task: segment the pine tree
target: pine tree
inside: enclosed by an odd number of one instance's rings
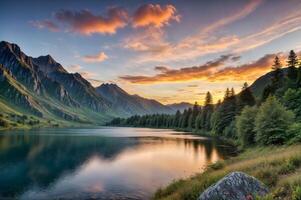
[[[255,105],[256,102],[251,90],[250,89],[248,86],[249,85],[245,82],[244,84],[241,92],[238,96],[238,112],[240,112],[244,107],[248,105],[248,106],[252,106]]]
[[[190,125],[189,127],[191,128],[195,128],[195,124],[196,118],[199,112],[199,106],[197,102],[196,101],[193,107],[191,116]]]
[[[263,102],[271,95],[275,94],[278,89],[282,87],[283,79],[282,65],[278,56],[276,56],[274,60],[274,64],[272,66],[272,71],[271,84],[268,85],[264,88],[261,100]]]
[[[179,127],[181,114],[179,110],[178,109],[174,117],[173,123],[173,127]]]
[[[210,130],[211,126],[211,121],[210,123],[211,115],[212,115],[214,106],[213,105],[213,99],[211,93],[208,91],[206,94],[205,100],[204,102],[204,106],[201,113],[200,118],[200,125],[203,130],[208,131]]]
[[[224,100],[219,107],[214,113],[214,115],[211,119],[212,129],[213,134],[218,135],[224,135],[225,137],[225,131],[227,127],[231,125],[235,118],[236,112],[236,96],[232,94],[235,94],[234,89],[231,89],[231,91],[227,88],[226,92],[225,93],[225,98]],[[226,131],[228,132],[228,137],[233,137],[234,135],[235,134],[230,131]]]
[[[201,113],[198,113],[197,118],[196,116],[195,127],[196,130],[200,130],[201,126],[200,127],[201,123]]]
[[[287,63],[288,69],[287,77],[291,80],[294,81],[297,79],[297,69],[296,67],[298,63],[297,59],[297,55],[296,54],[292,49],[289,54]]]
[[[298,71],[297,82],[297,87],[301,87],[301,59],[299,59],[299,65],[297,71]]]

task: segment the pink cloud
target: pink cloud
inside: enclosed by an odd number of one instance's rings
[[[106,60],[107,58],[108,60],[108,56],[103,52],[99,52],[98,54],[94,55],[87,55],[83,57],[83,60],[86,62],[91,62],[89,63],[96,62],[102,62]]]
[[[180,22],[180,17],[181,16],[177,15],[177,11],[176,8],[172,5],[161,6],[158,4],[147,4],[138,8],[133,17],[133,27],[141,27],[150,26],[161,27],[168,24],[172,20]]]
[[[107,10],[107,15],[106,17],[99,15],[95,15],[87,10],[75,11],[65,10],[61,10],[55,14],[55,18],[60,22],[68,26],[72,32],[76,32],[85,35],[90,35],[95,33],[106,34],[112,34],[116,33],[117,29],[122,28],[127,24],[128,15],[126,11],[120,8],[111,8]]]
[[[30,24],[35,27],[40,29],[44,29],[44,28],[48,29],[53,32],[58,32],[59,30],[59,26],[53,22],[49,20],[44,20],[40,21],[31,21]]]

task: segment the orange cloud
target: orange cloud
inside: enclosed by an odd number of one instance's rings
[[[83,60],[86,62],[92,63],[95,62],[102,62],[107,59],[108,59],[108,56],[103,52],[101,52],[95,55],[87,55],[83,57]]]
[[[133,27],[138,27],[153,26],[158,27],[158,28],[168,24],[172,20],[178,21],[179,23],[180,17],[177,13],[177,12],[176,8],[172,5],[161,6],[158,4],[147,4],[138,8],[133,17]]]
[[[135,35],[135,36],[127,39],[125,43],[124,47],[132,50],[141,53],[135,61],[136,62],[162,61],[166,62],[172,60],[184,60],[206,55],[212,53],[217,53],[221,52],[230,51],[233,47],[240,43],[240,39],[237,35],[221,36],[216,37],[215,32],[219,29],[225,26],[243,18],[250,14],[261,4],[263,0],[251,0],[239,10],[230,15],[218,20],[205,28],[200,30],[197,34],[189,36],[174,44],[167,42],[165,36],[164,32],[159,32],[153,29],[148,29],[139,35]]]
[[[253,62],[235,67],[225,67],[228,61],[238,60],[238,56],[229,55],[225,55],[214,61],[207,62],[206,64],[199,66],[189,67],[177,69],[172,69],[165,67],[155,67],[155,70],[161,72],[153,76],[123,76],[119,78],[126,81],[131,83],[142,84],[149,84],[165,82],[180,82],[196,80],[203,80],[211,82],[224,82],[222,81],[233,82],[237,81],[239,82],[246,81],[251,82],[267,72],[271,70],[271,68],[275,55],[277,54],[269,54]],[[285,56],[279,52],[278,57],[279,55],[283,61]]]
[[[48,29],[53,32],[58,32],[59,30],[59,26],[57,25],[53,22],[49,20],[43,20],[41,21],[30,21],[30,24],[35,27],[39,29],[44,29],[44,28]]]
[[[235,67],[227,67],[215,73],[209,77],[208,76],[208,80],[213,82],[226,81],[246,81],[251,82],[253,81],[262,75],[270,71],[273,63],[273,61],[276,55],[274,54],[268,54],[254,62],[242,65]]]
[[[146,84],[161,82],[170,82],[185,81],[190,80],[201,79],[210,75],[214,73],[220,67],[221,67],[234,56],[230,55],[224,55],[219,58],[213,61],[208,62],[203,65],[199,66],[188,67],[175,70],[165,67],[159,66],[161,67],[155,67],[155,70],[160,71],[160,73],[154,76],[132,76],[130,75],[119,77],[123,80],[131,82],[131,83]]]
[[[65,10],[61,10],[55,14],[55,18],[62,23],[68,25],[71,31],[86,35],[90,35],[95,33],[108,34],[112,34],[116,33],[116,30],[127,25],[128,15],[126,11],[120,8],[109,8],[107,14],[107,18],[100,15],[95,15],[87,10],[75,11]]]

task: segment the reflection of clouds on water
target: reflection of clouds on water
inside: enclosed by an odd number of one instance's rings
[[[135,199],[147,198],[159,187],[165,185],[175,179],[185,177],[197,172],[201,172],[208,163],[213,163],[227,155],[226,150],[215,147],[218,141],[204,138],[199,139],[195,136],[183,135],[171,135],[172,130],[163,130],[141,129],[142,138],[137,136],[140,129],[121,128],[113,129],[92,129],[91,134],[82,136],[79,128],[69,136],[65,133],[71,129],[59,129],[56,134],[52,129],[50,134],[45,130],[40,130],[38,135],[31,132],[30,136],[19,133],[7,135],[0,135],[0,168],[4,170],[0,175],[5,182],[0,181],[0,196],[11,197],[21,193],[23,199],[37,199],[51,196],[62,197],[82,197],[94,195],[108,198],[129,195],[136,195],[127,197]],[[106,131],[100,136],[95,136],[101,131]],[[102,136],[110,134],[115,137]],[[82,133],[86,133],[88,129],[84,129]],[[121,133],[123,137],[116,137]],[[127,133],[131,137],[125,137]]]

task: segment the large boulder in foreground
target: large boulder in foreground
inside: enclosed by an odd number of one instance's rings
[[[244,173],[240,172],[234,172],[229,174],[220,180],[215,184],[206,189],[200,196],[198,200],[255,200],[256,195],[257,196],[263,196],[267,194],[268,192],[268,188],[255,178]]]

